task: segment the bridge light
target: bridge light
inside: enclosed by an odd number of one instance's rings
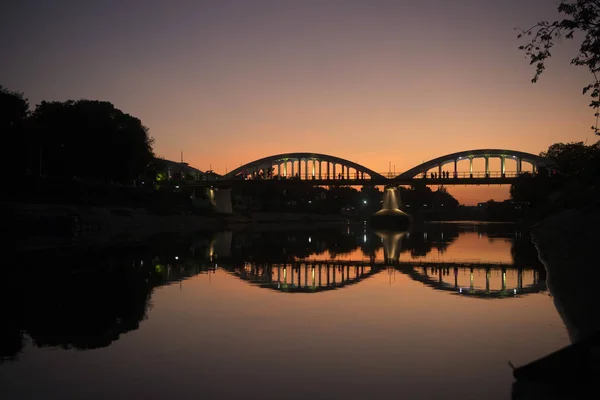
[[[175,260],[178,260],[178,256],[175,256]]]
[[[367,199],[363,200],[363,204],[367,204],[367,200],[365,200]]]

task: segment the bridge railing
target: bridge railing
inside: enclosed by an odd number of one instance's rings
[[[513,171],[509,172],[491,171],[487,172],[483,171],[463,172],[443,171],[441,177],[438,172],[432,172],[420,174],[415,176],[415,178],[428,179],[433,179],[472,178],[482,179],[491,178],[489,179],[498,178],[515,178],[524,173],[522,172],[518,173]]]
[[[491,171],[487,172],[483,171],[463,172],[443,171],[441,175],[437,172],[422,173],[415,176],[414,179],[434,179],[439,180],[450,179],[469,179],[467,178],[482,179],[515,178],[525,172],[518,173],[513,171],[509,172]],[[240,177],[232,179],[249,180],[317,180],[326,181],[371,180],[369,175],[360,173],[354,173],[336,174],[336,176],[330,176],[308,175],[280,176],[276,175],[265,177],[260,175]],[[395,178],[399,174],[390,172],[380,172],[379,174],[389,179]]]

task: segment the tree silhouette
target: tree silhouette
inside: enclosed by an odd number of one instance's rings
[[[600,70],[600,3],[596,0],[561,0],[558,6],[558,12],[566,17],[564,19],[551,21],[540,21],[528,29],[519,29],[518,38],[527,37],[531,39],[526,44],[519,46],[520,50],[524,51],[530,61],[530,65],[535,65],[536,69],[532,82],[536,83],[545,69],[545,62],[551,55],[551,50],[554,46],[556,40],[562,37],[573,40],[576,32],[583,35],[578,54],[571,60],[571,64],[587,67],[593,77],[592,81],[583,88],[583,95],[589,92],[592,99],[590,104],[596,111],[596,125],[591,128],[599,135],[598,122],[600,102],[600,82],[598,74]]]
[[[65,102],[42,102],[31,115],[32,134],[43,150],[40,153],[42,172],[48,176],[90,178],[126,183],[139,178],[153,160],[152,145],[153,141],[148,135],[148,129],[136,118],[121,111],[108,102],[85,100],[74,101],[70,100]]]
[[[23,157],[23,150],[30,145],[26,131],[26,124],[29,113],[29,105],[27,100],[22,93],[12,91],[0,86],[0,131],[2,134],[2,145],[6,150],[2,157],[9,170],[17,170],[24,171],[27,165],[27,159]]]

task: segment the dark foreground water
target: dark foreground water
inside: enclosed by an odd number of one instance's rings
[[[409,233],[370,232],[362,224],[330,230],[198,234],[191,238],[166,236],[139,247],[76,253],[65,251],[22,254],[3,268],[0,398],[5,399],[232,399],[236,398],[279,399],[426,399],[509,399],[513,380],[508,361],[520,366],[568,344],[568,335],[546,288],[544,271],[529,240],[511,224],[447,224],[426,225]]]

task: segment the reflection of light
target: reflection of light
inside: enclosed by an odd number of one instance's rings
[[[423,238],[426,239],[427,239],[427,232],[424,232],[423,234]]]
[[[175,186],[176,189],[179,189],[179,186]]]
[[[459,293],[462,293],[462,288],[460,288],[459,291]]]
[[[367,204],[367,200],[363,200],[363,204]]]
[[[367,238],[366,233],[363,237],[363,242],[366,243],[367,242]]]
[[[516,296],[517,290],[517,289],[513,289],[513,292]]]
[[[308,238],[308,239],[309,244],[310,243],[312,242],[311,237]]]
[[[178,256],[175,256],[175,260],[178,260]]]
[[[312,201],[310,200],[307,202],[310,204],[312,204]]]

